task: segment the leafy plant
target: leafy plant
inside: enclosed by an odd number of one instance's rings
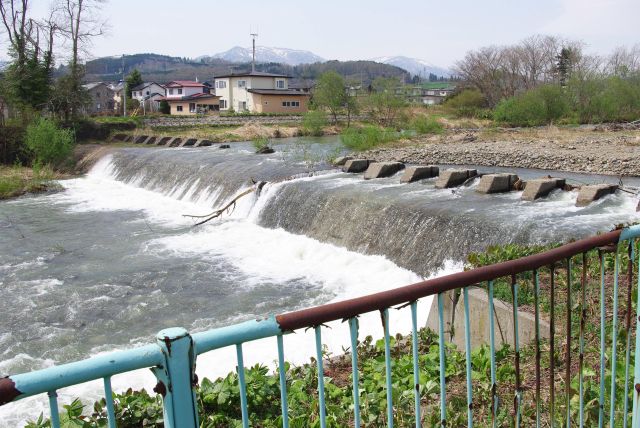
[[[34,155],[34,165],[57,164],[67,159],[73,150],[74,140],[73,131],[66,129],[60,129],[53,121],[43,118],[38,118],[26,128],[25,145]]]

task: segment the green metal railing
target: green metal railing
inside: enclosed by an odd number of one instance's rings
[[[234,345],[236,352],[242,422],[244,427],[249,426],[251,408],[247,405],[243,344],[262,338],[274,337],[277,348],[283,428],[290,426],[283,336],[300,329],[313,328],[315,337],[320,427],[327,427],[322,331],[326,322],[346,319],[350,334],[353,399],[353,426],[362,427],[358,349],[358,315],[379,311],[383,321],[387,426],[394,427],[392,354],[389,327],[389,308],[408,305],[411,312],[411,337],[414,389],[415,427],[423,426],[423,407],[419,360],[418,300],[434,295],[439,319],[438,331],[440,394],[440,423],[447,426],[446,344],[444,310],[445,293],[460,289],[464,305],[464,347],[466,379],[467,427],[474,425],[474,391],[469,298],[469,287],[486,284],[488,296],[487,315],[490,326],[489,346],[490,354],[491,400],[489,412],[492,426],[498,426],[497,413],[501,407],[497,381],[494,295],[498,281],[510,285],[513,320],[513,337],[515,381],[513,393],[513,426],[530,425],[523,422],[524,387],[522,383],[521,348],[519,333],[519,295],[525,276],[533,280],[535,331],[534,349],[535,365],[535,426],[541,427],[544,419],[554,426],[585,426],[584,358],[587,307],[594,301],[587,301],[589,255],[597,254],[599,262],[599,312],[600,316],[598,426],[627,426],[630,417],[632,427],[640,428],[638,401],[640,390],[640,363],[632,357],[633,315],[639,325],[640,292],[636,303],[632,301],[640,259],[637,251],[640,234],[640,226],[632,226],[574,242],[535,255],[477,268],[366,296],[247,322],[191,335],[179,327],[158,332],[155,344],[0,379],[0,406],[37,394],[49,394],[52,427],[59,427],[57,389],[97,379],[103,379],[109,427],[116,427],[112,389],[110,380],[113,375],[150,367],[159,382],[154,390],[163,396],[165,427],[195,428],[199,425],[197,408],[195,364],[198,355]],[[549,381],[548,402],[542,403],[542,337],[540,317],[541,273],[548,274],[549,306]],[[556,316],[559,277],[566,286],[566,348],[563,375],[556,370]],[[624,346],[618,343],[621,256],[627,257],[624,315],[626,333]],[[572,365],[573,313],[579,307],[578,366]],[[559,376],[565,381],[565,415],[556,415],[556,380]],[[624,391],[618,395],[618,358],[625,362]],[[571,375],[578,371],[579,386],[576,403],[571,403]],[[574,259],[581,257],[580,281],[573,279]],[[607,355],[607,318],[611,318],[611,348]],[[631,385],[633,389],[633,406],[629,413],[628,398]],[[606,257],[614,257],[613,269],[607,268]],[[640,353],[640,338],[636,335],[635,354]],[[606,303],[610,296],[613,301],[609,316]],[[634,365],[634,382],[630,383],[630,366]],[[578,420],[572,420],[572,409],[578,411]],[[612,290],[608,288],[607,279],[612,277]],[[579,299],[574,299],[572,289],[579,292]],[[607,396],[607,375],[610,383]]]

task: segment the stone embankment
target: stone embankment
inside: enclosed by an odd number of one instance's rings
[[[554,141],[536,140],[486,141],[481,139],[475,133],[467,133],[452,141],[441,141],[435,142],[415,140],[402,145],[374,149],[362,154],[362,157],[379,162],[401,162],[413,164],[441,164],[516,167],[630,176],[640,176],[640,136],[612,135],[605,138],[583,138],[567,143]]]

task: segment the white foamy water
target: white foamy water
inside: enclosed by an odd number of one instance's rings
[[[45,197],[50,203],[62,205],[70,214],[124,211],[140,211],[149,225],[162,225],[179,232],[148,240],[140,253],[164,257],[196,257],[200,260],[224,260],[241,272],[245,280],[237,285],[249,291],[266,282],[279,283],[298,281],[320,287],[322,291],[317,303],[347,299],[416,282],[421,279],[418,275],[399,267],[382,256],[368,256],[303,236],[261,227],[254,223],[263,200],[255,207],[255,196],[244,197],[231,215],[196,229],[188,228],[194,222],[181,214],[203,214],[209,211],[211,198],[188,193],[180,200],[151,191],[113,180],[110,159],[103,159],[87,177],[62,182],[66,191]],[[41,412],[48,416],[48,404],[45,394],[0,407],[0,427],[20,426],[28,419],[35,419]],[[197,368],[200,378],[221,376],[235,369],[235,349],[229,348],[199,356]],[[313,356],[314,340],[312,332],[300,332],[284,337],[286,359],[295,364],[305,363]],[[245,344],[245,365],[263,363],[273,367],[277,356],[275,337]],[[61,406],[76,397],[82,397],[87,404],[102,396],[102,381],[98,380],[58,391]],[[131,388],[152,388],[156,381],[147,369],[113,377],[112,383],[116,392]],[[323,331],[323,339],[329,353],[339,353],[349,345],[348,324],[336,322]],[[379,313],[364,314],[360,320],[360,334],[381,337],[383,333]],[[410,332],[410,313],[407,309],[400,311],[390,310],[391,334]],[[0,370],[19,363],[35,362],[42,368],[55,364],[52,360],[22,354],[0,364]],[[58,279],[45,279],[27,284],[35,293],[45,293],[51,287],[63,284]],[[419,304],[419,324],[425,324],[431,299],[426,299]],[[105,296],[86,300],[85,305],[93,305],[110,299]],[[221,325],[239,322],[247,317],[215,320]],[[264,200],[281,185],[277,184],[265,187]],[[96,346],[93,354],[105,352],[104,346]],[[171,194],[185,194],[184,189],[177,189]],[[147,343],[153,340],[154,331],[150,331]],[[452,265],[447,267],[447,271],[460,268]],[[263,312],[247,316],[265,316]]]

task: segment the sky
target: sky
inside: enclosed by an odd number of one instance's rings
[[[409,1],[351,0],[270,0],[217,1],[213,0],[107,0],[100,12],[110,25],[109,33],[94,42],[91,51],[93,57],[140,53],[154,53],[191,58],[218,53],[236,46],[251,46],[250,30],[258,31],[257,45],[308,50],[326,59],[348,60],[400,55],[423,59],[437,66],[450,67],[468,51],[482,46],[511,44],[534,34],[551,34],[584,41],[588,52],[605,54],[618,46],[640,43],[640,27],[637,23],[640,12],[640,0],[454,0],[450,1],[416,0]],[[32,0],[34,11],[39,14],[45,14],[51,0]]]

